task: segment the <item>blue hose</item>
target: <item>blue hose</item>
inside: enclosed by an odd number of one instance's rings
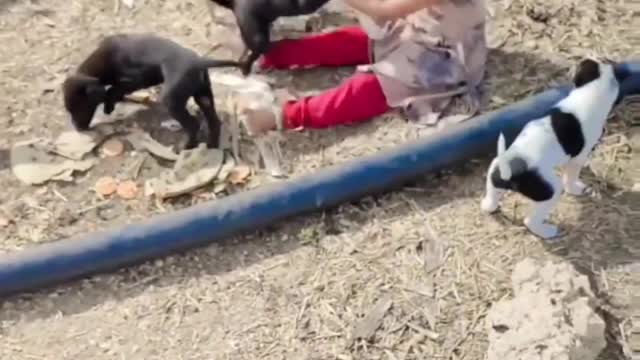
[[[0,297],[35,290],[79,278],[116,269],[180,251],[220,241],[240,233],[252,231],[290,217],[328,208],[388,189],[393,186],[468,158],[495,150],[498,134],[503,131],[509,143],[528,121],[546,115],[550,107],[568,94],[570,87],[565,86],[546,91],[494,112],[480,116],[426,138],[386,151],[322,170],[315,174],[263,187],[146,220],[142,223],[130,225],[109,231],[81,235],[8,254],[0,258]],[[622,86],[623,95],[640,94],[640,62],[622,64],[634,73]]]

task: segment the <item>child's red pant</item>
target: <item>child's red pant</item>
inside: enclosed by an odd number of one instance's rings
[[[284,127],[290,129],[303,127],[310,128],[324,128],[367,121],[390,110],[379,82],[373,73],[357,73],[342,84],[319,95],[288,102],[283,106]],[[369,40],[367,34],[358,27],[347,27],[333,32],[315,35],[300,39],[285,39],[274,43],[271,49],[261,60],[261,67],[265,69],[289,69],[322,66],[349,66],[369,63]]]

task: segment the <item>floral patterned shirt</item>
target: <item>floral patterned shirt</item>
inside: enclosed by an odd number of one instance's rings
[[[441,4],[418,11],[401,20],[386,25],[380,34],[373,36],[371,53],[374,63],[360,70],[372,71],[377,75],[389,106],[403,109],[410,118],[433,121],[438,119],[455,97],[460,96],[468,103],[471,114],[477,112],[480,104],[480,85],[484,76],[486,59],[488,54],[485,31],[485,22],[488,14],[483,0],[444,0]]]

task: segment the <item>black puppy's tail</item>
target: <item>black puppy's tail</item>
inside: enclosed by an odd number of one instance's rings
[[[201,58],[200,62],[200,66],[203,68],[229,67],[240,67],[241,63],[237,61],[233,60],[221,60],[206,58]]]

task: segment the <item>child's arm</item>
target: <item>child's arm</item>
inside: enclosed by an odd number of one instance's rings
[[[439,4],[442,0],[344,0],[348,5],[370,17],[377,20],[388,21],[393,21],[411,14],[417,11],[430,6]]]

